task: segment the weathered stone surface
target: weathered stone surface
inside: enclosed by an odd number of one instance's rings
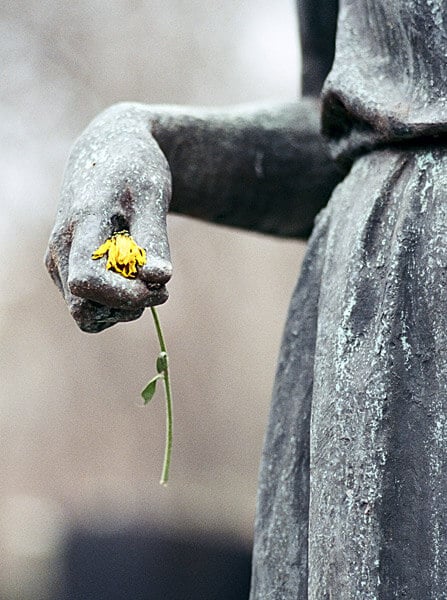
[[[444,200],[447,183],[447,149],[412,151],[382,150],[358,159],[348,177],[340,184],[317,222],[297,289],[293,297],[281,352],[270,422],[263,458],[257,523],[252,598],[364,599],[417,598],[442,600],[447,588],[447,429],[446,425],[447,381],[447,208]]]
[[[318,328],[314,372],[311,433],[309,540],[309,598],[361,598],[366,600],[396,598],[444,598],[447,587],[447,508],[445,492],[447,488],[447,321],[447,236],[445,194],[447,182],[447,150],[402,151],[379,151],[358,160],[348,178],[335,192],[328,208],[330,222],[318,309]]]

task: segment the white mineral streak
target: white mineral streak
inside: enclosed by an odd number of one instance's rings
[[[331,455],[320,456],[322,446],[315,448],[311,485],[310,560],[310,598],[338,597],[330,582],[337,570],[345,598],[377,599],[379,548],[380,533],[374,508],[381,497],[381,481],[386,455],[381,439],[381,425],[386,389],[380,374],[385,357],[382,346],[389,332],[385,314],[378,314],[375,337],[368,339],[366,330],[360,329],[355,316],[361,301],[357,284],[363,279],[370,281],[368,270],[375,269],[374,262],[364,255],[364,233],[368,228],[369,217],[375,201],[381,202],[372,192],[355,199],[356,207],[348,218],[355,224],[350,230],[354,237],[337,237],[337,230],[327,248],[332,255],[326,275],[339,283],[328,292],[330,296],[323,295],[320,301],[320,332],[330,348],[331,333],[334,332],[335,346],[333,352],[321,349],[326,365],[322,366],[323,374],[314,389],[312,431],[316,440],[326,439],[324,450]],[[346,216],[346,207],[336,206],[351,194],[349,179],[333,197],[330,208]],[[376,346],[374,354],[376,363],[368,365],[365,361],[375,341]],[[354,167],[353,180],[361,174],[362,162]],[[367,380],[359,382],[358,368],[367,375]],[[332,555],[332,559],[323,561],[321,556],[327,552]],[[349,560],[344,560],[343,555],[350,544]],[[325,315],[326,311],[331,313],[331,322]],[[313,540],[313,529],[318,531]]]
[[[447,160],[439,152],[435,154],[427,152],[425,161],[420,156],[418,164],[421,171],[425,171],[426,183],[421,192],[425,193],[431,181],[431,199],[434,204],[432,228],[435,235],[427,241],[427,258],[431,258],[425,266],[428,282],[427,289],[429,301],[433,307],[432,315],[433,323],[434,348],[436,365],[435,380],[429,397],[430,401],[429,410],[432,417],[431,435],[425,441],[425,449],[429,458],[429,479],[431,483],[429,490],[430,494],[429,505],[431,510],[430,521],[430,533],[433,556],[431,568],[434,592],[433,597],[438,599],[444,598],[447,583],[445,569],[447,562],[445,494],[445,478],[447,446],[446,392],[447,388],[447,359],[445,351],[447,340],[445,324],[445,312],[446,282],[439,275],[446,272],[447,264],[446,246],[447,238],[445,197]]]
[[[427,171],[434,166],[434,157],[432,151],[428,151],[425,153],[419,154],[416,159],[416,164],[418,169],[422,176],[425,180],[422,189],[419,191],[421,208],[420,209],[421,213],[424,213],[427,209],[427,204],[429,200],[432,196],[431,192],[434,184],[432,179],[428,175]]]

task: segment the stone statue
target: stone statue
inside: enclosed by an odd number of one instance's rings
[[[307,254],[291,304],[283,340],[261,468],[253,563],[252,600],[442,599],[447,597],[447,110],[447,5],[444,0],[339,0],[308,0],[299,7],[304,60],[303,99],[293,105],[209,110],[121,103],[100,114],[76,141],[67,166],[58,215],[47,254],[47,268],[63,294],[73,317],[84,331],[97,332],[117,322],[138,319],[145,307],[167,300],[165,285],[171,274],[165,224],[167,210],[225,224],[285,236],[310,237]],[[153,259],[139,271],[137,280],[125,280],[90,259],[91,254],[114,230],[116,221],[124,224]]]

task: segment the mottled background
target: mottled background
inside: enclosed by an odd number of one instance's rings
[[[0,217],[2,290],[0,300],[1,350],[0,433],[0,599],[9,600],[87,599],[88,595],[76,578],[88,571],[94,598],[174,598],[175,592],[141,593],[134,580],[159,553],[161,538],[169,547],[156,569],[162,585],[175,572],[178,554],[168,544],[181,540],[183,556],[194,555],[197,564],[190,576],[199,578],[214,545],[229,549],[227,556],[249,557],[255,504],[257,472],[282,326],[302,255],[303,244],[220,228],[178,217],[170,217],[169,225],[174,272],[168,303],[159,310],[170,348],[175,408],[175,441],[170,487],[163,489],[158,484],[164,449],[164,402],[161,394],[146,408],[142,408],[139,392],[152,372],[157,346],[150,314],[131,324],[119,325],[98,335],[81,334],[69,317],[61,297],[43,268],[43,257],[55,210],[64,163],[74,139],[93,116],[112,103],[123,100],[163,103],[218,105],[265,100],[291,100],[298,94],[297,24],[292,0],[223,0],[211,3],[205,0],[78,0],[0,0],[0,183],[2,210]],[[120,570],[128,588],[119,580],[106,595],[104,585]],[[232,576],[215,570],[214,581]],[[140,569],[138,556],[145,555]]]

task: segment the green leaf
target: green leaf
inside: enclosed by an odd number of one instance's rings
[[[160,374],[167,370],[168,362],[168,357],[166,352],[160,352],[157,358],[156,365],[157,372]]]
[[[144,400],[145,405],[151,401],[155,393],[157,381],[163,377],[163,375],[162,374],[158,374],[152,378],[148,383],[141,393],[142,396]]]

